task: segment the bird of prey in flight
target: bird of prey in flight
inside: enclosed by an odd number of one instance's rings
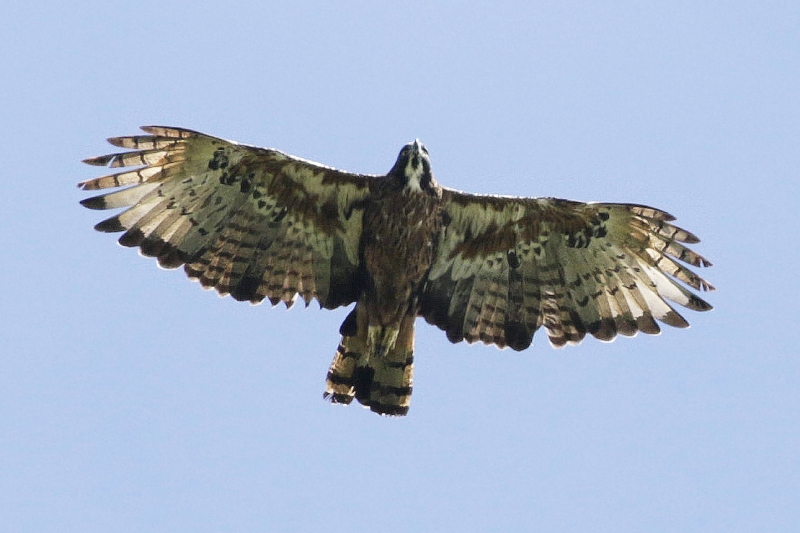
[[[405,415],[409,409],[412,387],[415,318],[419,316],[443,330],[452,343],[477,341],[522,351],[530,346],[534,333],[542,327],[554,347],[579,343],[588,334],[607,342],[619,335],[659,334],[661,323],[681,328],[689,325],[671,304],[702,312],[712,307],[688,289],[713,290],[712,286],[688,267],[710,266],[709,262],[685,245],[699,242],[693,234],[674,225],[672,215],[654,208],[635,204],[587,203],[551,198],[528,198],[470,194],[441,186],[434,177],[427,148],[417,140],[404,146],[387,175],[365,175],[346,172],[271,149],[243,145],[182,128],[144,126],[145,135],[110,138],[109,143],[129,151],[86,159],[87,164],[117,168],[134,167],[79,183],[84,190],[116,189],[81,201],[88,209],[124,209],[95,226],[101,232],[122,232],[119,242],[157,259],[164,268],[183,267],[188,277],[237,300],[291,305],[300,297],[306,306],[314,299],[327,310],[356,303],[340,327],[341,339],[327,375],[325,397],[335,403],[348,404],[354,399],[382,415]]]

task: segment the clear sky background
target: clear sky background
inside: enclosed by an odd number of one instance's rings
[[[305,2],[12,2],[5,2],[0,27],[0,123],[3,191],[0,202],[0,532],[457,531],[630,532],[790,532],[800,525],[800,377],[797,210],[800,205],[800,3],[795,1],[721,2]],[[78,161],[111,150],[104,137],[135,133],[144,124],[177,125],[285,151],[352,171],[384,173],[403,144],[418,137],[429,147],[440,183],[468,191],[650,204],[665,209],[704,240],[696,247],[716,265],[703,272],[719,290],[707,295],[715,311],[685,314],[693,328],[554,351],[540,333],[525,353],[448,342],[442,332],[418,321],[416,380],[412,409],[406,419],[382,419],[359,407],[332,407],[320,397],[346,312],[253,307],[216,296],[91,229],[103,214],[80,208],[77,182],[102,173]]]

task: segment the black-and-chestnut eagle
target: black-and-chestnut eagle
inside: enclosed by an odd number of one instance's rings
[[[111,145],[131,150],[85,160],[90,165],[134,168],[79,183],[84,190],[122,188],[81,201],[88,209],[125,209],[95,226],[101,232],[124,232],[118,242],[157,259],[164,268],[183,267],[188,277],[237,300],[292,305],[299,296],[307,307],[313,298],[327,310],[356,303],[339,329],[342,337],[327,375],[325,397],[334,403],[349,404],[353,398],[379,415],[405,415],[409,409],[412,387],[415,318],[419,316],[445,331],[450,342],[474,341],[520,350],[530,347],[534,333],[543,326],[553,347],[579,343],[587,333],[603,341],[640,332],[658,334],[658,321],[681,329],[689,324],[667,301],[701,312],[712,308],[685,286],[704,291],[714,287],[684,265],[711,266],[708,261],[684,245],[699,242],[693,234],[672,224],[674,217],[663,211],[642,205],[580,202],[550,198],[525,198],[470,194],[440,186],[433,176],[428,150],[418,140],[403,146],[393,167],[384,176],[349,173],[275,150],[245,145],[181,128],[144,127],[145,135],[110,138]]]

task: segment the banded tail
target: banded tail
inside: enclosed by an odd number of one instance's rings
[[[412,390],[413,370],[414,316],[403,317],[394,346],[388,348],[383,356],[375,354],[375,346],[368,346],[367,317],[362,305],[358,305],[345,320],[340,330],[343,336],[327,375],[324,397],[334,403],[349,404],[354,398],[372,411],[382,415],[405,416],[409,409]]]

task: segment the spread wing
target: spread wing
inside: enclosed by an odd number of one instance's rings
[[[480,196],[444,189],[444,230],[438,242],[437,256],[420,299],[420,315],[446,332],[450,342],[475,341],[521,350],[530,346],[534,332],[543,325],[553,346],[579,343],[588,332],[600,340],[612,340],[617,334],[632,336],[638,331],[656,335],[660,330],[656,320],[678,328],[689,325],[664,299],[701,312],[712,307],[682,285],[699,290],[713,290],[713,286],[683,265],[710,266],[709,262],[682,244],[700,242],[694,235],[669,223],[675,218],[662,211],[644,206],[624,204],[581,203],[566,200]]]
[[[119,241],[124,246],[139,247],[142,255],[156,257],[164,268],[183,267],[190,278],[199,280],[205,289],[213,287],[220,293],[256,303],[268,298],[274,305],[281,300],[290,306],[299,293],[307,305],[314,297],[327,309],[353,302],[356,297],[359,267],[358,244],[362,227],[363,200],[369,195],[371,177],[343,172],[273,150],[242,145],[184,129],[160,127],[144,127],[145,135],[109,139],[110,144],[134,150],[85,160],[87,164],[113,167],[139,167],[79,183],[84,190],[126,188],[83,200],[82,205],[94,209],[126,208],[121,213],[99,223],[95,229],[105,232],[124,232]]]

